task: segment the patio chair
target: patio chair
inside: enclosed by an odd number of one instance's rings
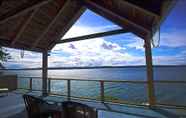
[[[61,113],[59,111],[51,110],[49,110],[51,109],[44,106],[51,106],[47,104],[49,103],[46,102],[41,99],[28,95],[23,95],[24,100],[26,109],[27,111],[28,118],[50,118],[48,117],[53,118],[61,118]]]
[[[62,104],[63,108],[63,112],[64,118],[97,118],[97,110],[84,104],[79,103],[70,101],[66,101],[68,102],[63,102]]]

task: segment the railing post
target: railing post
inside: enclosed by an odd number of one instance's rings
[[[31,92],[32,90],[32,76],[29,80],[29,86]]]
[[[48,78],[48,94],[50,94],[51,90],[51,80],[52,79]]]
[[[70,102],[71,99],[71,81],[69,80],[67,80],[67,97]]]
[[[153,73],[153,68],[152,59],[151,44],[150,38],[146,38],[145,40],[145,44],[144,48],[145,47],[146,63],[147,79],[148,95],[148,99],[150,107],[154,106],[155,104],[155,99],[154,88]]]
[[[104,102],[105,99],[104,96],[105,98],[104,93],[104,81],[100,81],[100,97],[102,102]]]
[[[42,58],[42,94],[43,96],[47,96],[47,86],[48,72],[48,52],[46,49],[43,53]]]

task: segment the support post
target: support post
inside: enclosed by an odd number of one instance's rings
[[[71,99],[71,81],[69,80],[67,80],[67,97],[70,102]]]
[[[47,50],[43,52],[43,54],[42,58],[43,56],[42,61],[42,67],[43,65],[42,70],[42,95],[45,96],[47,95],[47,84],[48,72],[47,68],[48,70],[48,51]]]
[[[150,38],[147,38],[143,41],[145,41],[145,46],[144,44],[145,49],[146,63],[147,80],[148,94],[148,100],[150,107],[154,106],[155,104],[155,99],[154,88],[153,73],[152,57],[151,46],[151,42]]]
[[[100,94],[101,102],[104,102],[105,98],[104,97],[104,81],[100,81]]]

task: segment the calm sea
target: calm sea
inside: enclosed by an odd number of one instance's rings
[[[55,78],[74,79],[105,80],[146,80],[146,67],[128,67],[126,68],[115,68],[85,69],[49,70],[49,77]],[[105,82],[105,96],[107,100],[119,100],[132,102],[143,103],[147,103],[147,85],[143,83],[139,84],[133,83],[121,83]],[[158,103],[172,104],[181,105],[186,105],[186,83],[155,83],[155,92],[156,98]],[[71,95],[79,97],[89,97],[95,99],[100,99],[100,86],[99,82],[83,81],[72,80],[71,83]],[[154,79],[157,80],[186,81],[186,66],[179,66],[175,67],[154,67]],[[55,93],[66,94],[67,92],[67,81],[63,80],[51,80],[51,91]],[[15,73],[19,76],[41,76],[41,70],[28,70],[26,71],[10,71],[7,73]],[[25,79],[19,79],[19,86],[21,87],[28,88],[29,84],[28,85],[29,81],[26,77]],[[33,89],[41,89],[41,80],[33,80]]]

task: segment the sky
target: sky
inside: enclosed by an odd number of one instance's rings
[[[49,60],[49,67],[61,67],[84,66],[122,66],[145,65],[145,55],[143,46],[144,44],[143,39],[140,38],[131,33],[126,33],[124,34],[117,35],[106,37],[104,37],[87,40],[63,44],[59,44],[54,47],[50,53]],[[153,65],[186,65],[186,14],[184,13],[186,10],[186,0],[180,0],[177,4],[172,10],[166,19],[165,19],[160,28],[160,42],[159,47],[152,47]],[[89,34],[117,29],[122,28],[107,20],[93,12],[87,9],[80,18],[62,38],[66,38]],[[20,50],[5,48],[6,51],[9,52],[12,58],[2,64],[7,68],[32,68],[41,67],[42,54],[28,51],[24,51],[24,58],[21,58],[20,54]],[[154,38],[156,44],[158,39],[158,33]]]

